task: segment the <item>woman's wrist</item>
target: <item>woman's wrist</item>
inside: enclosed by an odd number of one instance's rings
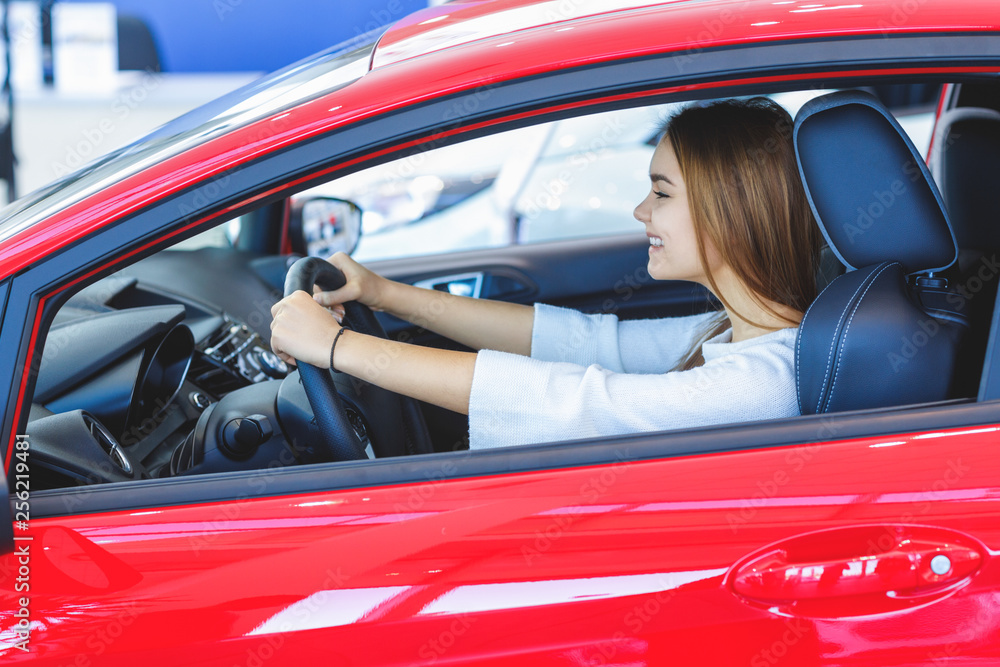
[[[378,275],[378,285],[375,291],[376,297],[371,307],[374,310],[387,313],[397,317],[401,317],[405,319],[405,315],[401,312],[405,309],[405,288],[413,286],[403,284]]]
[[[385,346],[399,345],[392,341],[346,329],[341,335],[336,347],[335,358],[336,370],[362,380],[375,383],[375,378],[385,367],[385,363],[381,359],[393,359],[394,355],[387,352]]]
[[[332,370],[336,370],[335,365],[335,354],[338,342],[343,334],[347,330],[345,326],[341,326],[334,338],[330,348],[329,363],[329,368]]]

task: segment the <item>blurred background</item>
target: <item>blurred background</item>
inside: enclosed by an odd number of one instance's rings
[[[167,121],[268,73],[348,40],[360,41],[417,10],[441,0],[284,0],[280,3],[245,0],[116,0],[112,2],[90,2],[74,0],[4,1],[7,28],[0,55],[0,81],[4,81],[0,110],[0,204],[26,194],[112,150],[132,142]]]

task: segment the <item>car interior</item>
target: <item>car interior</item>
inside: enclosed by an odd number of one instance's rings
[[[343,402],[354,457],[323,448],[308,389],[269,348],[270,307],[285,293],[288,269],[320,239],[325,254],[336,248],[344,229],[354,226],[362,234],[418,233],[463,206],[495,204],[495,188],[508,182],[513,167],[494,165],[464,179],[451,174],[406,195],[405,206],[419,200],[420,210],[387,225],[390,204],[367,191],[368,206],[383,205],[380,221],[366,220],[364,206],[326,184],[271,202],[86,285],[61,305],[45,336],[26,432],[32,437],[34,486],[46,489],[291,466],[356,458],[384,458],[468,449],[467,418],[449,411],[405,400],[339,373],[325,373]],[[1000,92],[991,84],[908,83],[837,91],[813,90],[795,102],[795,141],[804,183],[829,244],[821,261],[820,280],[826,287],[800,326],[797,354],[800,407],[803,415],[975,402],[986,384],[982,371],[994,316],[1000,236],[987,221],[995,217],[1000,148]],[[641,231],[595,234],[587,221],[585,234],[556,238],[546,230],[535,243],[505,232],[470,245],[412,256],[369,256],[363,261],[387,277],[451,293],[532,303],[537,301],[630,318],[666,317],[714,310],[720,305],[699,285],[654,282],[645,271],[647,241]],[[602,213],[602,201],[628,198],[615,191],[589,193],[604,161],[650,154],[657,139],[655,124],[621,145],[575,145],[553,129],[542,133],[543,145],[515,185],[541,192],[569,164],[589,174],[576,184],[593,196],[561,192],[566,208],[541,206],[571,230],[573,217]],[[400,341],[458,349],[458,345],[418,326],[381,314],[366,325]],[[933,158],[925,165],[926,146],[917,146],[900,125],[924,127]],[[399,171],[401,162],[376,167],[412,184],[422,177]],[[942,94],[947,106],[931,138],[929,128]],[[636,174],[617,174],[616,189]],[[643,180],[649,162],[635,165]],[[563,140],[563,152],[546,151]]]

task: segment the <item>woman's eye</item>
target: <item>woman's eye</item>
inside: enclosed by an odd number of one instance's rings
[[[667,194],[659,191],[653,191],[653,192],[656,197],[659,198],[668,198],[671,196]]]

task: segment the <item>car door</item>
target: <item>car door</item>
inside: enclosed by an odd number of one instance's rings
[[[452,453],[395,465],[393,484],[383,485],[342,464],[317,466],[309,472],[338,489],[283,491],[289,471],[263,471],[219,480],[233,500],[185,506],[167,497],[140,511],[93,511],[95,503],[112,501],[116,490],[46,492],[35,504],[70,508],[61,516],[31,520],[30,653],[19,653],[13,609],[13,573],[3,579],[5,655],[59,664],[79,655],[104,664],[176,664],[196,655],[206,663],[242,660],[281,664],[320,659],[333,664],[416,664],[439,660],[453,664],[662,664],[666,662],[710,664],[912,664],[940,659],[966,665],[997,656],[997,567],[987,546],[998,539],[996,425],[920,430],[922,414],[879,417],[884,436],[850,437],[872,417],[807,418],[790,425],[645,436],[511,452]],[[940,554],[951,560],[954,576],[918,585],[901,565],[916,562],[923,573]],[[576,446],[580,465],[568,468],[545,464],[557,451]],[[951,406],[933,419],[968,420],[968,409]],[[0,573],[17,571],[15,553],[0,560]],[[754,573],[770,568],[782,581],[754,580]],[[71,513],[84,497],[91,512]],[[887,587],[906,588],[896,597],[884,595]]]

